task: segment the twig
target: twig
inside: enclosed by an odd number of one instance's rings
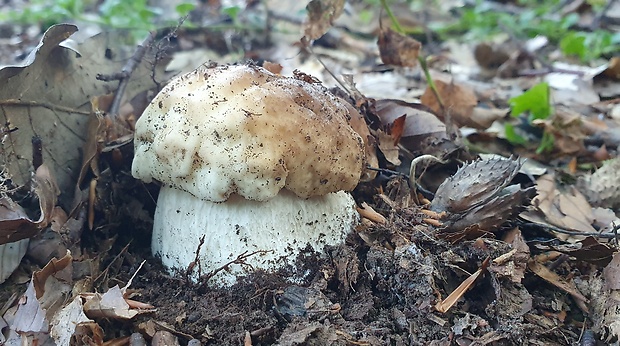
[[[306,46],[308,47],[305,47],[317,60],[330,75],[348,94],[350,96],[354,95],[353,94],[349,88],[348,89],[341,80],[335,76],[333,72],[328,68],[322,60],[312,49],[310,45]]]
[[[52,110],[85,115],[90,115],[90,111],[84,111],[72,108],[45,102],[31,101],[27,101],[16,99],[7,99],[0,101],[0,105],[7,106],[12,106],[35,107],[41,107],[46,108]]]
[[[601,20],[617,0],[607,0],[605,5],[601,11],[594,17],[590,25],[590,30],[593,31],[600,29]]]
[[[590,232],[572,231],[560,228],[552,225],[533,222],[525,222],[520,225],[525,226],[543,228],[549,230],[569,235],[582,236],[588,237],[589,236],[597,238],[612,239],[616,238],[617,234],[609,233]]]
[[[199,243],[196,249],[195,253],[195,257],[193,262],[189,264],[185,274],[186,278],[189,278],[189,276],[193,270],[196,265],[198,265],[198,276],[202,275],[201,268],[201,267],[199,259],[199,254],[205,240],[205,235],[202,235],[199,240]]]
[[[142,44],[138,46],[132,57],[127,62],[123,67],[120,73],[116,73],[111,75],[105,75],[97,74],[96,78],[99,80],[106,81],[119,80],[119,84],[112,103],[108,111],[108,115],[112,121],[118,116],[122,98],[129,82],[131,75],[141,62],[147,50],[152,44],[155,38],[155,32],[149,32],[149,34]]]
[[[241,265],[246,264],[245,261],[248,258],[257,254],[263,254],[268,253],[273,251],[271,250],[258,250],[253,252],[249,253],[247,251],[239,255],[234,259],[217,268],[201,277],[200,280],[201,283],[199,288],[203,288],[209,280],[232,264],[239,264]]]
[[[127,251],[131,243],[131,241],[127,243],[127,244],[112,260],[108,265],[93,281],[93,283],[96,283],[103,275],[108,273],[111,267],[116,261],[122,255]]]

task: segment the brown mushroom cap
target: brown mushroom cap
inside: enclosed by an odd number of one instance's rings
[[[135,177],[147,182],[155,179],[208,201],[225,201],[233,192],[251,200],[267,200],[277,195],[283,187],[303,198],[322,195],[342,190],[350,191],[357,185],[364,166],[364,146],[361,138],[348,124],[348,112],[342,100],[334,96],[321,85],[276,75],[260,67],[244,65],[210,67],[204,66],[172,81],[153,100],[136,124],[135,153],[132,172]]]

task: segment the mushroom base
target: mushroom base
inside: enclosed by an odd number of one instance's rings
[[[202,200],[184,191],[164,186],[160,192],[154,219],[152,246],[153,254],[159,257],[167,268],[184,272],[195,259],[200,240],[204,235],[204,242],[200,248],[199,258],[201,273],[205,274],[217,269],[234,260],[243,254],[258,252],[244,260],[245,265],[232,264],[212,278],[212,285],[227,286],[235,282],[237,276],[246,274],[255,269],[273,271],[293,263],[299,253],[309,244],[315,251],[321,251],[324,246],[342,243],[359,218],[354,201],[350,194],[342,191],[308,199],[302,199],[284,189],[275,197],[265,202],[251,201],[233,194],[226,202],[216,203]],[[193,269],[192,279],[198,279],[197,264]]]

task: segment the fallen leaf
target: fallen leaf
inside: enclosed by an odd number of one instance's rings
[[[586,304],[588,303],[588,299],[583,296],[576,287],[572,281],[570,282],[563,279],[558,275],[550,270],[546,267],[533,259],[528,262],[528,268],[533,271],[536,275],[540,277],[549,283],[566,292],[570,294],[577,302],[579,307],[587,313],[588,309]]]
[[[421,98],[421,103],[428,107],[434,112],[439,115],[441,120],[445,121],[448,117],[459,127],[466,126],[476,128],[485,129],[486,123],[482,124],[477,123],[471,119],[475,107],[478,103],[478,98],[472,89],[462,84],[457,83],[453,81],[449,82],[442,81],[441,79],[435,79],[434,82],[438,93],[442,103],[439,102],[435,94],[431,88],[427,87]]]
[[[457,287],[449,296],[444,299],[440,301],[435,305],[435,309],[439,312],[444,313],[448,311],[473,285],[476,281],[486,270],[489,265],[490,260],[488,257],[482,264],[480,268],[476,272],[472,274]]]
[[[71,302],[55,314],[51,321],[50,335],[53,338],[57,345],[70,345],[70,340],[74,335],[78,326],[84,323],[90,323],[95,322],[86,317],[83,311],[82,301],[81,297],[76,296]],[[95,343],[95,345],[101,345],[102,341],[100,338],[99,343]],[[82,345],[86,345],[88,343],[81,343]]]
[[[306,7],[308,14],[308,18],[304,25],[304,35],[307,40],[315,40],[321,37],[332,27],[333,23],[342,13],[344,8],[345,0],[311,0]]]
[[[553,175],[548,174],[542,176],[537,179],[536,184],[537,195],[532,201],[533,210],[529,210],[522,213],[521,216],[526,219],[533,222],[539,222],[541,218],[551,224],[564,229],[589,233],[595,233],[596,231],[592,226],[593,218],[592,209],[583,195],[572,186],[567,189],[567,191],[562,192],[557,189]],[[567,235],[560,234],[556,235],[561,239],[566,239]]]
[[[418,61],[419,52],[422,46],[421,43],[414,39],[401,34],[394,31],[389,28],[381,30],[378,37],[378,43],[381,59],[384,64],[407,67],[413,67],[417,65]]]

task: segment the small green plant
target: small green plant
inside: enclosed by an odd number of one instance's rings
[[[514,97],[509,100],[511,107],[511,117],[518,117],[525,113],[528,113],[528,124],[532,124],[536,120],[544,120],[549,118],[553,111],[550,99],[550,92],[549,85],[544,82],[534,86],[519,96]],[[544,130],[540,143],[536,151],[538,154],[551,151],[554,145],[554,135]],[[514,144],[523,145],[527,143],[526,139],[518,134],[512,124],[505,124],[505,132],[507,140]]]
[[[161,13],[161,9],[149,5],[147,0],[136,0],[132,1],[120,0],[108,0],[98,3],[94,0],[58,0],[54,1],[44,0],[31,0],[21,10],[9,9],[0,9],[0,22],[10,21],[23,24],[39,24],[44,30],[55,24],[76,21],[90,22],[117,29],[126,29],[130,31],[134,39],[139,40],[144,38],[147,32],[158,27],[155,20]],[[195,7],[192,3],[181,3],[175,8],[180,19]],[[164,22],[158,26],[164,26]]]
[[[601,30],[590,32],[570,32],[563,37],[560,42],[560,47],[563,53],[567,55],[573,55],[579,57],[582,62],[587,62],[606,54],[612,54],[620,51],[620,33],[612,33]]]

